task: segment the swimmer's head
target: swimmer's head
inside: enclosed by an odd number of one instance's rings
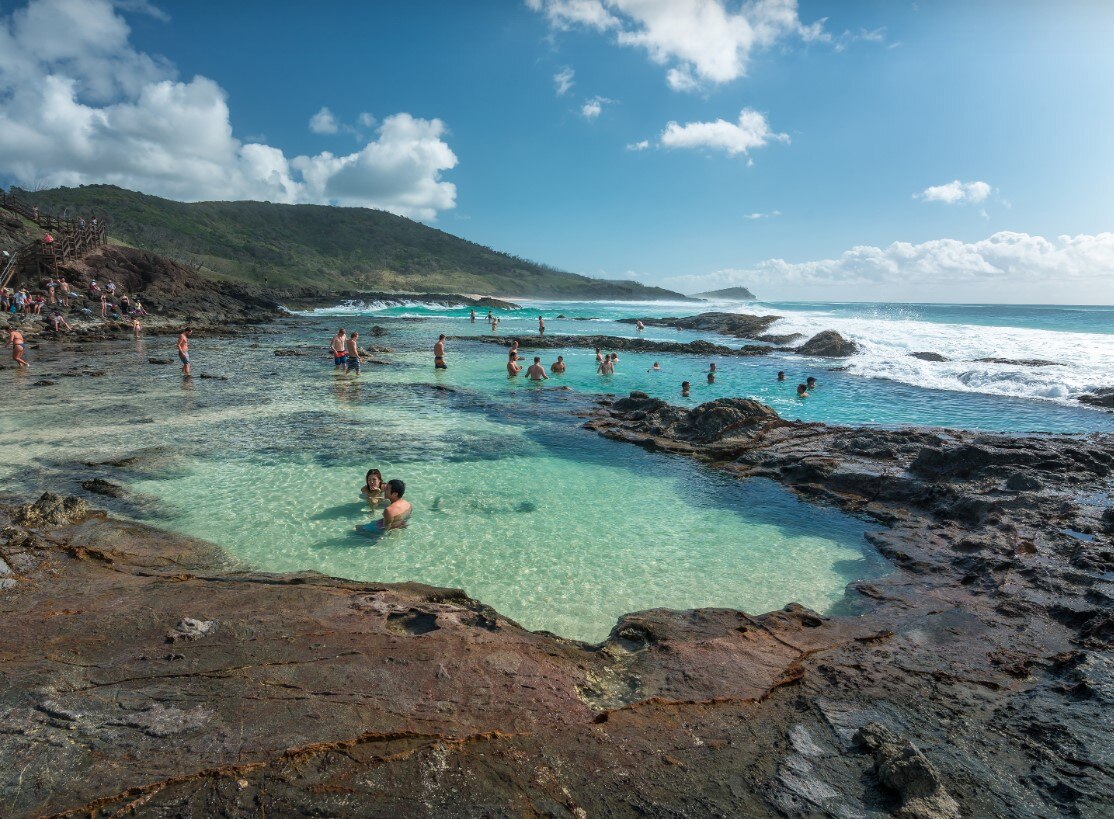
[[[386,483],[386,492],[389,497],[396,498],[402,498],[405,492],[405,485],[403,481],[399,479],[392,479]]]
[[[445,334],[440,334],[438,339],[443,341],[446,337]]]
[[[540,363],[540,359],[541,360],[539,356],[535,356],[534,359],[534,363],[536,364]]]
[[[563,362],[563,356],[559,355],[558,354],[557,361],[559,362]]]
[[[785,372],[783,371],[778,371],[777,375],[777,379],[780,381],[784,381],[785,379]]]
[[[813,377],[808,377],[806,380],[806,386],[811,389],[816,383],[816,379]]]
[[[807,386],[804,384],[799,384],[797,387],[797,394],[802,397],[807,395]]]
[[[359,333],[355,331],[353,333],[352,331],[350,338],[353,340],[358,339]]]

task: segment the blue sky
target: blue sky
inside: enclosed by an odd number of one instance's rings
[[[493,247],[590,275],[634,279],[688,291],[744,283],[763,297],[953,301],[1114,302],[1114,157],[1110,135],[1114,117],[1114,3],[928,2],[793,3],[789,0],[532,0],[528,2],[196,3],[89,0],[0,1],[0,180],[27,185],[108,181],[180,199],[237,198],[329,202],[384,207]],[[37,27],[62,20],[74,33],[53,55],[32,51]]]

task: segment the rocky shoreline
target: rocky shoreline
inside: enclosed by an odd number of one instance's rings
[[[314,574],[278,575],[247,571],[210,544],[109,518],[77,500],[54,497],[0,507],[0,602],[7,626],[0,635],[5,674],[0,689],[0,805],[6,815],[212,814],[585,815],[906,816],[1101,816],[1114,783],[1107,718],[1114,690],[1110,572],[1114,569],[1114,436],[1017,437],[932,430],[853,429],[786,421],[756,401],[724,399],[687,410],[635,394],[598,407],[585,426],[607,437],[703,460],[741,478],[766,478],[881,524],[868,538],[895,567],[890,576],[849,586],[846,615],[826,617],[794,605],[759,617],[728,609],[641,612],[621,617],[607,642],[592,646],[524,629],[461,592],[409,584],[355,583]]]

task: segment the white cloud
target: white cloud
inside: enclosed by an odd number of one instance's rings
[[[743,108],[736,123],[718,119],[713,122],[693,122],[682,125],[674,121],[668,123],[660,138],[661,146],[673,148],[707,148],[725,151],[730,156],[744,154],[755,148],[763,147],[771,141],[789,142],[788,134],[771,132],[766,115],[752,109]]]
[[[831,36],[823,32],[823,20],[806,25],[799,18],[796,0],[752,0],[732,10],[726,0],[525,0],[529,7],[544,14],[553,30],[563,30],[583,26],[602,32],[615,30],[616,43],[645,50],[654,62],[669,67],[666,80],[674,90],[694,90],[707,83],[720,84],[745,76],[752,53],[792,37],[808,42],[817,41],[832,42]]]
[[[362,149],[348,156],[319,155],[288,158],[281,149],[258,142],[246,142],[233,136],[227,97],[219,84],[201,75],[181,82],[172,64],[132,48],[128,23],[109,0],[34,0],[26,7],[0,18],[0,165],[18,184],[54,186],[105,182],[181,200],[222,199],[256,199],[287,203],[318,202],[375,207],[426,220],[455,205],[455,185],[441,180],[441,172],[456,166],[457,159],[443,139],[445,128],[441,121],[416,119],[405,113],[389,117]]]
[[[616,27],[620,23],[604,6],[602,0],[526,0],[526,5],[533,10],[545,13],[550,26],[558,30],[567,30],[577,25],[581,25],[601,31]]]
[[[760,212],[755,212],[745,215],[744,218],[748,220],[756,220],[779,217],[782,213],[778,210],[774,210],[768,213]]]
[[[318,134],[337,134],[339,127],[336,119],[328,107],[322,107],[317,113],[313,115],[309,121],[309,127],[312,132]]]
[[[987,199],[992,191],[991,186],[985,182],[979,181],[965,183],[957,180],[941,185],[931,186],[914,196],[928,202],[942,202],[948,204],[980,203]]]
[[[574,77],[575,73],[572,67],[564,67],[553,76],[554,83],[557,96],[562,96],[570,90],[574,84]]]
[[[647,140],[642,140],[637,142],[631,143],[626,146],[626,149],[630,151],[642,151],[648,149],[651,143]]]
[[[967,243],[951,239],[932,240],[918,244],[897,241],[886,247],[857,246],[834,258],[793,264],[782,259],[769,259],[745,269],[727,269],[706,275],[674,278],[675,285],[693,291],[741,283],[765,285],[789,294],[804,289],[837,286],[845,293],[881,292],[875,288],[913,285],[934,292],[961,296],[965,288],[982,287],[983,291],[1032,285],[1048,294],[1069,291],[1101,300],[1100,288],[1105,288],[1105,299],[1114,296],[1114,232],[1074,236],[1064,235],[1051,239],[1020,232],[1001,231],[977,242]]]
[[[585,101],[581,108],[581,115],[587,119],[596,119],[601,113],[604,105],[615,101],[599,96],[595,96]]]

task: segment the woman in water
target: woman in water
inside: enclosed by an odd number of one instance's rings
[[[383,480],[380,470],[372,468],[366,473],[365,480],[365,486],[359,491],[366,500],[373,511],[379,504],[383,497]]]

